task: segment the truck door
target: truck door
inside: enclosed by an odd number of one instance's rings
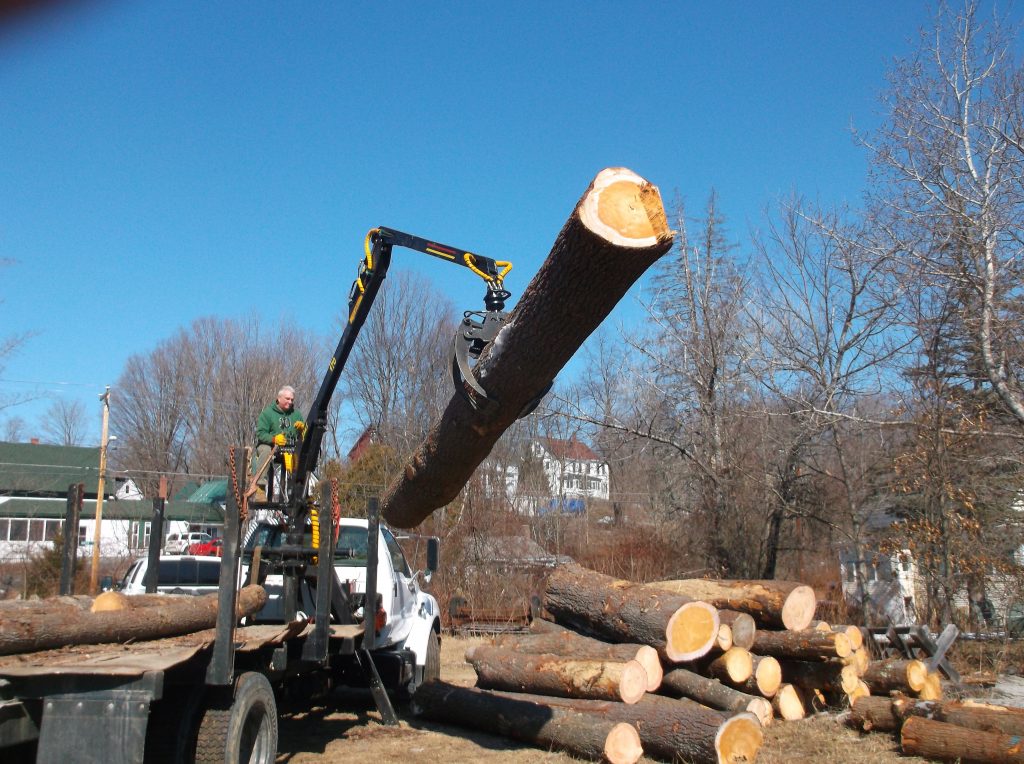
[[[389,621],[394,626],[390,637],[396,642],[406,639],[411,628],[416,607],[415,585],[412,572],[401,548],[391,532],[387,528],[382,528],[382,534],[384,538],[394,575],[392,587],[393,600]]]

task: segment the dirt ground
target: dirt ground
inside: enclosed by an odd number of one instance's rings
[[[367,692],[336,697],[332,706],[281,717],[278,761],[294,764],[324,764],[331,762],[371,761],[376,763],[414,761],[418,764],[487,764],[569,763],[577,760],[565,754],[543,751],[506,739],[467,729],[421,721],[412,716],[408,708],[398,708],[402,721],[398,728],[384,727]],[[775,723],[768,728],[758,761],[762,764],[814,761],[823,764],[861,764],[867,760],[875,764],[921,764],[925,759],[900,756],[894,738],[885,734],[860,734],[844,726],[840,716],[821,715],[801,722]],[[475,683],[475,673],[463,660],[466,648],[483,640],[445,636],[442,642],[442,679],[469,687]],[[646,764],[655,760],[644,757],[641,761]]]

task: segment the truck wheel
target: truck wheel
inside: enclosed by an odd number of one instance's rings
[[[440,678],[441,668],[440,640],[437,632],[431,629],[428,639],[422,680],[421,685]]]
[[[206,708],[200,723],[196,745],[195,762],[205,764],[272,764],[276,760],[278,732],[278,719],[273,691],[267,678],[258,672],[249,672],[241,675],[236,684],[233,701],[228,704],[211,703]]]

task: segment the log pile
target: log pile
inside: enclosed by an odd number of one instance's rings
[[[529,634],[501,635],[466,652],[477,674],[477,688],[463,690],[440,682],[417,693],[416,706],[431,719],[494,731],[497,716],[503,733],[542,747],[562,748],[580,757],[633,764],[642,754],[665,761],[750,762],[756,759],[765,727],[777,720],[796,721],[810,712],[847,710],[857,726],[900,733],[905,752],[929,757],[989,761],[1024,761],[1013,745],[1024,736],[1024,711],[942,702],[939,676],[918,660],[872,660],[860,628],[814,621],[816,598],[811,588],[792,581],[669,581],[641,584],[604,575],[572,563],[556,567],[545,581],[543,618],[532,621]],[[966,735],[961,728],[977,730],[979,735]],[[981,746],[970,754],[970,740]]]
[[[477,674],[477,688],[461,691],[441,683],[416,700],[423,713],[438,720],[493,729],[493,718],[457,710],[474,701],[501,713],[508,735],[585,757],[633,763],[643,753],[666,761],[723,762],[753,761],[761,744],[763,727],[777,720],[800,720],[810,711],[847,709],[858,703],[884,701],[879,696],[897,691],[919,703],[942,690],[921,661],[872,661],[859,628],[813,622],[816,600],[813,589],[793,581],[668,581],[644,584],[612,578],[572,563],[555,568],[544,585],[544,619],[533,620],[529,634],[503,635],[466,653]],[[877,728],[896,729],[889,712],[885,722],[871,721]],[[443,708],[440,697],[460,699]]]

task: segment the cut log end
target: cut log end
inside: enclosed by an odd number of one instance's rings
[[[718,754],[718,761],[724,764],[747,764],[756,761],[759,750],[763,742],[763,730],[756,716],[749,713],[740,713],[724,721],[719,729],[715,739],[715,747]]]
[[[943,692],[941,682],[941,675],[937,672],[932,672],[927,674],[924,685],[918,692],[918,697],[923,700],[941,700],[943,696]]]
[[[611,730],[606,739],[603,752],[605,757],[610,764],[634,764],[644,755],[640,737],[636,729],[633,725],[625,723],[618,723]]]
[[[724,652],[729,650],[733,645],[733,637],[731,627],[727,624],[722,623],[719,627],[718,637],[716,643],[718,649]]]
[[[608,168],[598,174],[590,190],[583,199],[579,212],[581,222],[590,230],[607,241],[617,246],[633,248],[649,248],[672,237],[658,188],[626,168]]]
[[[779,690],[782,684],[782,673],[781,666],[778,660],[771,656],[762,656],[757,661],[754,673],[754,678],[759,692],[767,698],[773,697]]]
[[[91,613],[119,611],[131,607],[127,596],[117,591],[107,591],[96,596],[90,609]]]
[[[727,651],[715,661],[721,668],[721,674],[733,683],[741,683],[748,679],[754,672],[753,658],[748,650],[736,647]]]
[[[646,692],[654,692],[660,687],[663,680],[663,669],[658,653],[654,648],[647,645],[639,646],[635,659],[644,669],[647,681]]]
[[[783,720],[792,721],[803,719],[806,714],[805,708],[799,694],[794,686],[789,684],[784,684],[780,688],[772,700],[772,704],[774,709]]]
[[[917,660],[910,660],[906,667],[906,679],[909,689],[915,692],[919,692],[926,687],[928,672],[927,666],[923,661]]]
[[[623,664],[619,681],[619,694],[623,703],[634,704],[644,697],[647,691],[648,678],[645,670],[641,664],[634,659]]]
[[[793,631],[798,631],[808,628],[814,618],[814,613],[817,602],[816,596],[811,586],[801,585],[794,588],[786,598],[782,609],[781,618],[786,629]]]
[[[681,606],[670,618],[665,630],[666,640],[665,654],[672,662],[683,662],[695,660],[707,654],[715,644],[720,626],[717,610],[706,602],[696,601]]]
[[[857,684],[851,692],[847,693],[851,707],[858,699],[866,697],[870,697],[871,695],[870,687],[863,680],[858,680]]]
[[[766,727],[772,722],[774,715],[771,702],[765,698],[753,697],[747,705],[747,711],[754,714],[758,719],[762,727]]]

